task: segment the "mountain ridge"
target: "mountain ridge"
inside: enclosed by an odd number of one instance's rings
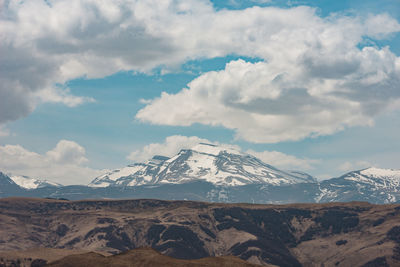
[[[321,181],[322,192],[320,197],[320,201],[324,201],[325,199],[329,199],[329,201],[347,201],[349,200],[370,201],[382,203],[397,203],[400,199],[400,170],[390,169],[382,169],[373,167],[363,169],[349,172],[339,177]]]
[[[172,200],[188,200],[237,203],[238,202],[279,204],[300,202],[305,203],[363,201],[383,204],[400,202],[400,170],[370,168],[349,172],[341,176],[322,181],[318,181],[310,175],[301,171],[283,171],[263,162],[255,157],[232,148],[202,143],[190,149],[183,149],[172,158],[156,155],[145,163],[135,163],[123,168],[110,171],[94,179],[89,186],[79,185],[62,186],[44,181],[27,178],[29,184],[18,184],[5,174],[0,174],[0,197],[17,196],[62,198],[75,200],[89,198],[150,198]]]
[[[19,186],[25,189],[35,189],[43,187],[58,187],[62,186],[61,184],[53,182],[43,179],[38,179],[20,175],[9,175],[10,179]]]
[[[94,187],[117,186],[132,186],[148,184],[153,185],[167,183],[183,183],[198,180],[203,180],[217,185],[230,186],[234,186],[252,184],[268,184],[273,185],[292,184],[306,182],[316,182],[316,179],[309,175],[302,172],[289,172],[283,171],[263,162],[257,158],[249,154],[243,153],[235,149],[227,147],[222,147],[211,144],[201,143],[189,149],[181,149],[178,154],[170,158],[159,156],[154,157],[146,163],[138,163],[119,169],[110,172],[96,178],[88,185]]]

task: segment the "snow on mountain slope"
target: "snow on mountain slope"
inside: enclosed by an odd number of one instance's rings
[[[13,181],[9,176],[4,173],[0,171],[0,198],[5,197],[20,195],[24,190]]]
[[[400,200],[400,170],[373,168],[369,168],[350,172],[338,178],[331,179],[321,182],[321,193],[316,200],[318,202],[345,201],[352,200],[368,201],[376,203],[392,203]]]
[[[306,174],[299,172],[287,172],[279,170],[265,163],[253,156],[241,152],[233,148],[201,143],[190,149],[185,149],[180,151],[176,156],[169,158],[158,156],[154,157],[146,163],[137,163],[124,168],[112,171],[94,179],[89,185],[93,187],[120,186],[132,186],[150,184],[179,184],[197,180],[207,181],[215,185],[234,186],[253,184],[262,184],[277,185],[315,182],[314,178]]]
[[[27,176],[9,175],[10,179],[19,186],[26,189],[35,189],[49,186],[54,187],[59,187],[63,185],[56,183],[45,180],[41,180],[28,177]]]
[[[383,169],[371,167],[371,168],[364,169],[359,171],[354,171],[346,174],[341,177],[345,180],[355,182],[359,184],[371,185],[377,188],[382,188],[386,189],[393,188],[399,188],[400,184],[400,170],[387,169]]]
[[[159,170],[161,164],[170,158],[162,156],[156,155],[150,160],[146,163],[136,163],[123,168],[110,171],[94,179],[88,186],[95,187],[105,187],[113,185],[114,186],[134,186],[154,183],[156,178],[155,177]]]
[[[391,187],[399,187],[400,185],[400,170],[386,169],[373,168],[369,168],[361,171],[360,172],[359,178],[365,182],[377,182],[376,186]],[[349,180],[352,178],[346,178]]]

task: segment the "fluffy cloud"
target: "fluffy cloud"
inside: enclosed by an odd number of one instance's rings
[[[72,141],[64,140],[60,140],[62,141],[59,141],[55,148],[51,150],[46,153],[47,158],[57,163],[62,164],[75,164],[79,165],[80,164],[88,161],[88,160],[85,156],[85,150],[83,147],[76,143]]]
[[[348,171],[352,171],[369,167],[371,167],[373,166],[370,162],[364,161],[351,162],[347,161],[348,162],[345,162],[338,167],[338,170],[345,172]]]
[[[214,143],[208,140],[200,138],[196,136],[192,136],[190,137],[177,135],[167,137],[163,143],[153,143],[145,146],[138,150],[134,151],[128,155],[127,159],[137,162],[144,162],[149,159],[150,159],[155,155],[160,155],[164,156],[171,157],[175,155],[182,149],[189,149],[196,145],[200,143]]]
[[[275,151],[265,151],[259,152],[252,150],[247,150],[246,153],[253,155],[260,159],[264,162],[282,169],[293,170],[307,170],[314,169],[314,165],[318,164],[319,160],[303,158],[298,158],[292,155],[289,155],[281,152]]]
[[[0,16],[0,55],[0,123],[17,119],[28,114],[41,102],[57,102],[72,106],[93,100],[71,95],[63,85],[69,80],[80,77],[93,78],[104,77],[119,71],[151,71],[154,67],[175,68],[187,60],[220,57],[233,54],[262,59],[261,63],[232,62],[221,72],[207,73],[195,80],[177,95],[164,94],[138,113],[137,118],[152,123],[174,125],[190,125],[195,122],[211,125],[220,125],[237,131],[238,137],[254,142],[274,142],[284,140],[295,140],[309,136],[330,134],[347,126],[371,124],[374,116],[399,96],[398,83],[400,60],[386,48],[367,47],[360,49],[364,37],[382,39],[400,30],[399,23],[386,14],[372,15],[366,18],[350,17],[337,15],[325,18],[318,17],[313,8],[303,7],[284,9],[269,7],[255,7],[242,10],[215,10],[211,2],[204,0],[135,1],[131,0],[106,1],[88,0],[40,0],[22,1],[1,1]]]
[[[15,175],[26,175],[34,178],[45,179],[67,185],[68,184],[86,184],[95,177],[102,173],[101,171],[92,169],[81,164],[88,161],[85,155],[85,149],[75,142],[61,139],[55,148],[43,154],[39,154],[28,150],[19,145],[10,145],[0,146],[0,170],[4,172],[9,172]]]
[[[82,77],[91,78],[104,77],[120,71],[149,71],[155,67],[164,65],[175,67],[190,58],[202,57],[210,52],[208,48],[203,49],[201,43],[191,41],[192,35],[188,23],[194,18],[204,20],[206,16],[214,14],[212,3],[205,1],[156,1],[152,0],[146,1],[122,0],[117,1],[77,0],[54,0],[46,1],[40,0],[24,1],[13,0],[0,2],[0,39],[0,53],[2,57],[0,64],[0,123],[14,120],[27,115],[39,104],[43,102],[62,103],[69,106],[75,106],[94,99],[71,95],[63,85],[69,80]]]
[[[209,125],[220,125],[236,131],[237,137],[248,141],[261,143],[303,139],[307,137],[331,134],[350,126],[361,125],[372,125],[374,116],[394,105],[400,98],[400,59],[386,47],[381,49],[374,47],[358,48],[364,36],[382,38],[390,33],[400,30],[400,25],[393,19],[386,15],[371,16],[363,22],[357,18],[331,18],[324,20],[315,16],[306,8],[288,10],[276,10],[275,17],[261,18],[266,20],[264,25],[257,28],[265,30],[251,47],[256,55],[265,60],[255,63],[247,62],[241,59],[229,62],[224,70],[205,73],[191,82],[177,94],[164,93],[158,98],[154,99],[136,114],[136,118],[142,121],[165,125],[188,126],[197,123]],[[286,12],[293,12],[288,17],[297,17],[304,22],[294,25],[291,20],[283,21],[278,19]],[[385,23],[389,27],[381,27]]]
[[[291,79],[269,71],[268,64],[263,62],[255,63],[249,63],[242,60],[229,62],[225,70],[217,72],[209,72],[192,81],[187,88],[174,95],[163,93],[160,98],[155,99],[137,113],[136,117],[142,121],[163,125],[179,125],[188,126],[194,123],[199,123],[211,125],[221,125],[227,128],[236,130],[238,137],[253,142],[275,142],[287,140],[297,140],[312,135],[330,134],[348,125],[363,125],[372,123],[370,117],[363,113],[359,102],[336,96],[331,92],[325,93],[318,91],[314,94],[312,89],[321,87],[317,85],[309,90],[303,87],[287,88],[291,83],[285,79]]]
[[[223,144],[194,136],[189,137],[177,135],[167,137],[163,143],[152,143],[132,152],[127,158],[135,162],[144,162],[156,155],[161,155],[171,157],[177,154],[182,149],[189,149],[200,143],[211,143],[226,147],[233,148],[240,151],[240,146],[228,144]],[[313,165],[318,164],[319,160],[309,159],[303,159],[290,155],[275,151],[262,151],[260,152],[252,150],[247,150],[246,153],[250,154],[260,159],[264,162],[283,169],[289,169],[306,170],[313,169]]]

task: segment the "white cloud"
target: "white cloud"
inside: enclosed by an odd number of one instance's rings
[[[167,137],[163,143],[153,143],[145,146],[138,150],[134,151],[128,155],[127,159],[137,162],[144,162],[150,159],[156,155],[160,155],[164,156],[171,157],[175,155],[182,149],[188,149],[200,143],[213,143],[208,140],[200,138],[195,136],[188,137],[179,135],[175,135]]]
[[[223,147],[229,147],[241,151],[240,146],[228,144],[223,144],[194,136],[186,137],[188,136],[175,135],[167,137],[163,143],[152,143],[132,152],[131,154],[126,158],[135,162],[144,162],[156,155],[160,155],[170,157],[174,156],[182,149],[189,149],[200,143],[209,143],[216,144]],[[277,151],[263,151],[259,152],[252,150],[247,150],[245,153],[252,155],[273,166],[284,169],[305,170],[313,169],[313,166],[319,163],[319,161],[314,159],[300,158]]]
[[[276,167],[283,169],[290,170],[309,170],[314,169],[314,166],[319,163],[319,160],[304,158],[298,158],[292,155],[289,155],[281,152],[275,151],[265,151],[259,152],[252,150],[247,150],[246,153],[253,155],[260,159],[264,162]]]
[[[88,161],[85,155],[85,149],[74,141],[62,140],[58,142],[55,148],[43,154],[36,153],[28,150],[19,145],[8,145],[0,146],[0,170],[4,172],[9,172],[15,175],[26,175],[34,178],[45,179],[66,185],[71,184],[86,184],[103,172],[101,171],[92,169],[82,164]]]
[[[268,64],[263,62],[255,63],[250,63],[239,60],[230,62],[223,71],[206,73],[189,83],[188,88],[174,95],[164,93],[137,113],[136,118],[146,122],[163,125],[177,125],[188,126],[195,123],[199,123],[211,125],[220,125],[237,131],[238,137],[253,142],[275,142],[287,140],[297,140],[312,135],[330,134],[348,125],[362,125],[371,123],[369,117],[362,114],[358,103],[347,99],[342,99],[331,94],[312,93],[300,86],[301,80],[292,79],[298,85],[289,89],[291,77],[286,77],[270,69]],[[319,84],[314,87],[319,88]]]
[[[91,102],[95,102],[95,99],[94,99],[90,97],[81,97],[75,96],[70,94],[70,92],[69,88],[63,89],[62,89],[58,87],[54,87],[52,88],[47,88],[40,90],[35,94],[40,101],[43,102],[56,103],[60,103],[65,105],[69,107],[75,107],[82,104]]]
[[[374,116],[392,101],[399,97],[398,92],[400,60],[386,48],[381,49],[372,47],[362,49],[358,47],[365,37],[382,39],[400,30],[400,23],[386,14],[371,15],[366,18],[339,16],[321,18],[315,13],[315,9],[303,6],[287,9],[268,7],[255,7],[242,10],[215,10],[211,2],[204,0],[137,1],[125,0],[114,1],[76,0],[43,1],[39,0],[23,1],[1,1],[0,16],[0,55],[0,123],[26,116],[40,103],[49,101],[74,106],[94,99],[72,96],[66,88],[54,86],[78,77],[95,78],[108,76],[119,71],[151,71],[154,67],[173,68],[188,60],[218,57],[233,54],[263,59],[261,63],[232,62],[220,73],[207,73],[192,82],[187,89],[176,95],[162,95],[160,99],[154,101],[138,114],[138,118],[152,123],[174,125],[190,125],[195,122],[211,125],[220,125],[237,131],[238,137],[254,142],[275,142],[285,140],[296,140],[309,136],[330,134],[349,126],[371,124]]]
[[[62,141],[59,141],[55,148],[47,152],[46,155],[52,161],[62,164],[75,164],[79,165],[80,164],[88,161],[88,160],[85,156],[86,151],[83,147],[76,143],[72,141],[64,140],[60,140]]]
[[[258,37],[265,42],[243,45],[243,51],[250,46],[257,56],[266,61],[252,63],[241,60],[232,61],[227,64],[224,70],[205,73],[191,82],[177,94],[164,93],[147,105],[137,113],[136,118],[142,121],[163,125],[188,126],[197,123],[209,125],[221,125],[236,132],[237,137],[251,142],[268,143],[302,139],[306,137],[332,134],[347,127],[359,125],[372,125],[374,117],[400,99],[400,59],[387,48],[365,47],[361,49],[358,46],[364,36],[385,36],[392,32],[400,30],[400,25],[393,19],[386,15],[370,16],[364,23],[379,27],[371,30],[372,26],[363,27],[363,22],[357,18],[331,18],[324,20],[319,18],[307,8],[288,10],[276,10],[275,18],[266,20],[264,26],[258,26],[266,31]],[[284,22],[278,19],[286,12],[291,12],[290,16],[298,18],[297,24],[293,25],[290,20]],[[390,25],[389,30],[379,28],[384,22]]]
[[[372,15],[370,15],[368,21],[367,19],[365,25],[366,29],[366,33],[367,35],[378,39],[382,38],[382,39],[395,32],[399,31],[399,23],[395,20],[389,15],[385,13],[384,14]]]
[[[339,170],[344,172],[357,170],[374,166],[369,162],[365,161],[361,161],[353,162],[346,161],[338,167],[338,171]]]

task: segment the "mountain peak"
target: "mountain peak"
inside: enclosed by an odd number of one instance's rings
[[[393,203],[400,199],[400,170],[376,168],[376,166],[364,169],[350,172],[340,177],[322,181],[321,186],[322,191],[317,201],[325,202],[328,201],[339,201],[343,202],[353,200],[359,200],[380,203]]]
[[[53,182],[52,182],[45,180],[41,180],[33,178],[27,176],[13,175],[9,175],[10,179],[14,181],[17,185],[25,189],[34,189],[44,187],[59,187],[63,185]]]
[[[243,154],[240,151],[231,146],[222,146],[214,144],[202,143],[198,143],[200,144],[196,145],[189,150],[191,150],[200,153],[208,154],[216,156],[220,154],[221,152],[226,151],[227,153],[241,155],[239,154]]]
[[[314,178],[306,174],[299,172],[284,172],[265,163],[253,156],[241,152],[233,146],[223,146],[214,144],[200,143],[189,149],[183,149],[176,155],[170,158],[155,156],[146,163],[139,163],[120,169],[115,170],[94,179],[90,185],[95,187],[120,186],[132,186],[166,184],[181,184],[196,181],[202,181],[221,186],[237,186],[253,184],[274,185],[293,184],[300,183],[315,182]]]
[[[360,175],[361,174],[365,176],[370,176],[376,178],[396,178],[400,180],[400,170],[392,169],[385,169],[373,167],[369,167],[371,168],[367,168],[360,171]]]

